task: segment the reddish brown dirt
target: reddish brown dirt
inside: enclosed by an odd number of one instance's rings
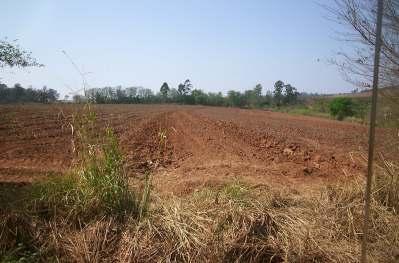
[[[126,157],[127,172],[133,177],[137,177],[148,169],[152,170],[156,186],[167,192],[180,193],[190,192],[202,186],[215,185],[238,178],[261,184],[311,185],[329,181],[344,177],[353,177],[363,172],[359,164],[351,158],[351,152],[362,150],[366,147],[367,130],[365,126],[337,121],[256,110],[249,110],[213,107],[203,107],[156,105],[104,105],[93,107],[96,112],[100,127],[110,126],[114,128]],[[48,173],[61,173],[66,171],[71,164],[72,159],[71,130],[69,123],[72,114],[78,110],[76,105],[16,105],[0,107],[0,182],[16,182],[31,181]]]

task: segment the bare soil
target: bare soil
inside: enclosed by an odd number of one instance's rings
[[[365,170],[354,157],[353,153],[364,150],[367,145],[367,127],[362,125],[304,116],[296,116],[268,111],[215,107],[164,105],[93,105],[100,127],[110,126],[114,128],[125,156],[127,171],[132,178],[139,178],[145,171],[152,170],[155,186],[166,193],[182,194],[191,192],[201,187],[218,185],[235,179],[246,180],[255,184],[278,184],[296,187],[306,187],[341,179],[349,179],[362,174]],[[2,105],[0,109],[0,182],[24,183],[39,180],[50,173],[61,174],[68,170],[73,160],[71,123],[72,115],[81,106],[71,105]]]

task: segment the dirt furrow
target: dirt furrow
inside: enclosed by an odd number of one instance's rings
[[[108,126],[114,129],[126,158],[127,171],[132,177],[150,170],[154,173],[156,187],[173,192],[187,192],[201,186],[212,185],[239,178],[261,183],[276,183],[296,185],[302,182],[311,182],[320,183],[342,177],[351,177],[363,173],[362,168],[355,160],[350,158],[351,152],[364,148],[366,128],[359,125],[328,120],[263,111],[208,107],[197,107],[168,105],[94,105],[93,109],[97,114],[98,128],[103,129]],[[30,172],[61,172],[67,170],[72,160],[70,127],[67,125],[76,109],[74,105],[51,106],[42,105],[0,106],[0,180],[27,177]]]

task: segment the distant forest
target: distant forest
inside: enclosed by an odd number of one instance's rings
[[[11,103],[26,102],[49,103],[57,101],[59,97],[59,93],[53,89],[49,89],[45,86],[41,89],[25,88],[21,85],[17,83],[12,87],[8,87],[6,84],[0,83],[0,103]]]
[[[296,88],[279,80],[275,83],[273,92],[269,91],[263,96],[263,88],[261,84],[257,84],[254,88],[242,92],[231,90],[225,96],[220,92],[204,92],[203,90],[194,88],[190,80],[189,79],[178,85],[178,89],[172,88],[165,82],[161,85],[160,90],[156,94],[150,89],[139,87],[134,87],[122,88],[121,86],[113,87],[108,87],[88,89],[85,96],[74,96],[72,101],[79,102],[87,100],[93,103],[103,104],[112,103],[173,103],[193,105],[227,106],[238,107],[249,107],[254,108],[268,106],[279,106],[296,104],[301,94],[297,92]]]
[[[113,87],[93,88],[86,90],[85,95],[74,95],[71,100],[76,103],[88,102],[99,104],[137,104],[141,103],[145,104],[158,103],[172,103],[194,105],[227,106],[238,107],[249,107],[254,108],[268,106],[279,106],[296,104],[301,94],[297,92],[296,88],[279,80],[275,83],[273,92],[269,91],[264,95],[262,94],[263,88],[261,84],[257,84],[254,88],[242,92],[231,90],[225,96],[220,92],[205,92],[200,89],[193,88],[192,82],[188,79],[179,85],[177,89],[171,88],[165,81],[161,86],[159,92],[155,93],[150,89],[139,87],[131,87],[123,88],[120,86]],[[15,84],[12,88],[0,83],[0,103],[32,102],[49,103],[57,101],[59,97],[59,93],[55,90],[44,87],[42,89],[24,88],[19,84]]]
[[[194,89],[189,79],[178,85],[178,89],[171,88],[165,81],[161,86],[159,91],[155,94],[151,89],[139,87],[131,87],[123,88],[120,86],[114,87],[92,88],[85,91],[85,96],[81,95],[74,95],[71,102],[67,94],[62,102],[84,103],[88,102],[98,104],[154,104],[167,103],[191,105],[223,106],[245,108],[270,108],[275,110],[307,115],[324,116],[328,115],[341,120],[347,117],[354,117],[361,121],[365,121],[370,104],[369,96],[354,96],[353,98],[340,96],[319,96],[318,94],[300,93],[292,85],[279,81],[275,82],[273,91],[268,91],[264,95],[262,85],[258,84],[253,88],[242,92],[231,90],[225,96],[220,92],[216,93],[210,92],[207,93],[199,89]],[[19,84],[15,84],[12,88],[0,83],[0,103],[52,103],[58,101],[59,95],[57,91],[53,89],[48,89],[45,85],[42,89],[24,88]],[[351,92],[358,93],[358,89]]]

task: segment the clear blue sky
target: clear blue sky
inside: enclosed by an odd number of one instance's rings
[[[327,93],[350,91],[353,87],[343,80],[337,69],[326,62],[344,43],[334,40],[334,23],[325,18],[327,13],[319,4],[329,4],[330,0],[213,0],[103,1],[3,0],[1,4],[2,18],[0,29],[3,38],[18,39],[21,46],[30,50],[37,59],[47,67],[39,69],[0,69],[1,81],[11,85],[17,82],[39,88],[44,85],[59,90],[63,95],[69,92],[68,87],[74,90],[81,88],[81,78],[60,50],[66,50],[80,68],[93,73],[88,76],[89,85],[96,88],[107,85],[142,86],[157,91],[164,81],[174,88],[188,77],[196,88],[211,91],[243,90],[251,88],[259,82],[266,89],[271,89],[275,81],[279,79],[292,84],[300,91]]]

